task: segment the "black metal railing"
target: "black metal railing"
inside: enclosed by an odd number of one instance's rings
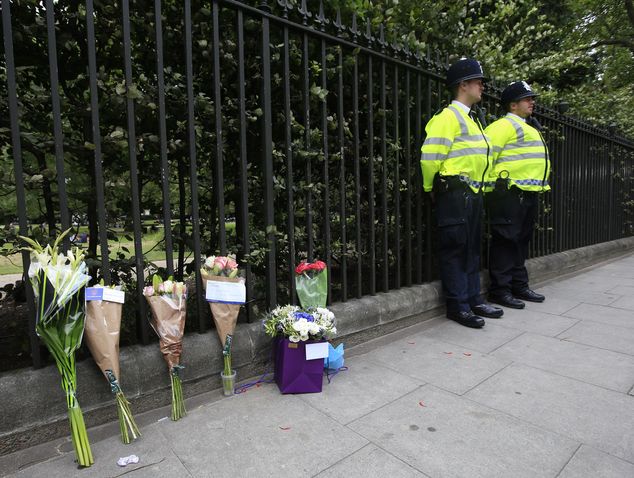
[[[204,253],[235,253],[246,269],[248,307],[242,320],[252,321],[278,303],[295,302],[293,268],[300,258],[322,258],[331,269],[330,298],[334,303],[429,281],[436,277],[430,200],[424,195],[418,157],[426,123],[448,100],[444,85],[445,59],[436,53],[411,51],[407,46],[387,42],[384,27],[328,8],[323,2],[289,1],[258,1],[256,6],[235,0],[99,2],[1,0],[4,42],[3,125],[10,153],[2,168],[13,169],[17,210],[13,216],[22,235],[32,234],[34,224],[48,217],[48,235],[74,225],[78,231],[86,214],[90,234],[88,252],[94,276],[108,282],[126,280],[133,286],[126,305],[137,317],[133,333],[144,344],[151,338],[142,288],[152,270],[182,277],[191,272],[200,291],[199,270]],[[541,106],[536,114],[544,126],[553,162],[552,193],[544,195],[532,253],[533,257],[632,235],[632,183],[634,143],[607,130]],[[146,208],[163,232],[159,241],[166,261],[149,260],[144,247]],[[212,325],[202,293],[193,298],[189,328],[203,332]],[[31,357],[36,367],[43,363],[34,329],[33,296],[27,285]],[[117,244],[119,221],[132,233],[133,254],[126,256]],[[499,113],[496,102],[499,91],[493,83],[483,102],[489,120]],[[50,104],[35,101],[26,93],[46,85]],[[43,171],[54,171],[37,184],[25,184],[24,177]],[[28,205],[47,197],[45,215]],[[23,270],[28,270],[29,256],[22,253]],[[161,192],[155,201],[147,191]],[[13,39],[34,38],[30,44]]]

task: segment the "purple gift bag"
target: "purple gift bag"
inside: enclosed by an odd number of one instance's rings
[[[306,360],[306,344],[321,342],[312,340],[305,342],[301,342],[294,343],[287,339],[277,338],[274,344],[275,380],[282,394],[313,393],[317,393],[322,391],[322,385],[324,362],[323,358],[311,360]]]

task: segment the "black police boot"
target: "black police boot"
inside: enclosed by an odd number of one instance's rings
[[[472,312],[477,315],[482,317],[491,318],[500,318],[503,316],[504,312],[502,308],[493,306],[484,302],[483,304],[479,304],[471,307]]]
[[[485,321],[483,318],[476,315],[470,311],[461,311],[459,312],[448,312],[447,315],[448,318],[457,322],[464,326],[472,328],[481,328],[485,325]]]
[[[517,299],[525,300],[526,301],[539,303],[544,302],[545,296],[537,293],[528,288],[521,291],[513,292],[513,296]]]
[[[525,303],[519,300],[509,293],[504,293],[506,294],[501,294],[489,295],[488,300],[493,303],[501,305],[507,307],[517,309],[522,309],[525,307]]]

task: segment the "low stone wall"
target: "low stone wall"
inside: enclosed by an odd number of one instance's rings
[[[5,454],[68,434],[65,400],[60,385],[59,374],[53,365],[38,370],[22,369],[0,374],[0,389],[2,417],[0,424],[0,455]],[[348,347],[441,314],[444,307],[440,285],[438,281],[334,304],[331,308],[337,317],[338,338],[335,343],[345,342]],[[121,385],[132,405],[132,410],[137,413],[168,404],[171,398],[169,376],[158,346],[152,344],[147,346],[134,346],[123,348],[120,356],[122,375]],[[184,378],[183,390],[187,397],[221,387],[219,374],[223,367],[221,348],[214,329],[204,334],[190,334],[185,337],[183,350]],[[634,236],[529,260],[527,265],[533,284],[585,268],[595,263],[634,251]],[[107,384],[92,359],[77,364],[78,384],[78,397],[88,427],[116,420],[116,410]],[[271,340],[265,336],[260,323],[239,325],[235,333],[233,359],[239,380],[271,370]]]

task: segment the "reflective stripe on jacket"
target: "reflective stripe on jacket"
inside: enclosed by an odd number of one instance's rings
[[[425,129],[427,135],[421,149],[421,166],[423,177],[423,185],[426,192],[432,191],[434,177],[438,173],[442,176],[458,176],[469,185],[474,192],[480,191],[486,178],[485,174],[489,166],[488,144],[482,131],[478,124],[458,107],[450,105],[432,118],[428,123]]]
[[[547,147],[543,141],[539,131],[530,125],[510,115],[508,115],[490,124],[485,131],[491,142],[492,146],[493,165],[489,172],[489,177],[486,190],[491,190],[498,177],[508,177],[511,185],[515,185],[525,191],[542,191],[549,190],[548,177],[550,173],[550,162]]]

